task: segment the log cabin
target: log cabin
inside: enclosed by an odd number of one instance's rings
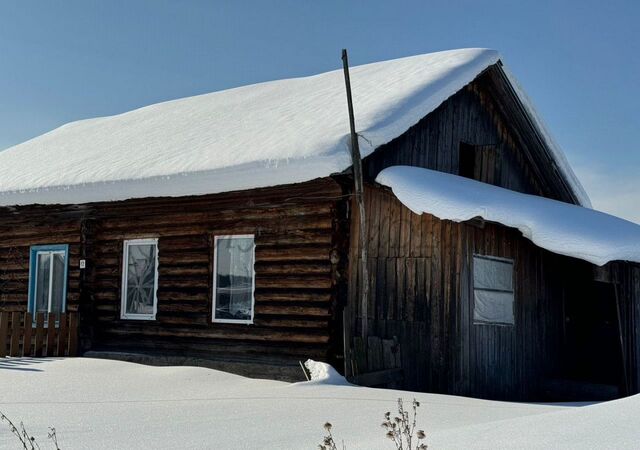
[[[78,313],[81,354],[159,364],[199,364],[259,377],[300,379],[299,361],[310,358],[331,363],[353,381],[423,391],[512,400],[589,399],[618,397],[640,391],[640,226],[592,210],[588,196],[517,82],[494,50],[464,48],[354,67],[350,71],[364,182],[364,219],[356,208],[344,83],[341,71],[258,84],[153,105],[114,116],[73,122],[0,153],[0,312]],[[361,260],[360,220],[365,219],[367,262]]]

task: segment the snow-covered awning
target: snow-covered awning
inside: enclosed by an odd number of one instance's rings
[[[117,115],[74,122],[0,152],[0,205],[82,203],[144,197],[198,195],[302,182],[339,173],[350,167],[349,131],[342,69],[310,77],[273,81],[160,103]],[[500,59],[498,52],[486,49],[461,49],[415,56],[353,67],[351,75],[362,157],[371,154],[375,149],[399,136]],[[556,165],[580,203],[588,207],[589,200],[558,146],[552,140],[513,77],[508,75],[511,84],[546,144]]]
[[[408,208],[417,214],[428,213],[442,219],[460,222],[479,217],[487,221],[499,223],[520,230],[524,236],[540,247],[556,253],[584,260],[600,266],[615,260],[640,262],[640,225],[625,220],[605,213],[566,203],[537,196],[524,194],[462,177],[417,167],[394,166],[383,170],[376,178],[377,182],[391,188],[395,196]]]

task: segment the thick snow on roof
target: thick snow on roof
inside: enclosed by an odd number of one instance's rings
[[[119,200],[138,197],[195,195],[301,182],[343,171],[351,165],[348,147],[348,121],[342,70],[338,70],[310,77],[274,81],[161,103],[114,116],[73,122],[0,153],[0,205],[67,203]],[[435,53],[353,67],[351,73],[357,129],[362,136],[360,144],[363,157],[400,135],[500,58],[496,51],[484,49],[463,49]],[[555,157],[561,170],[585,205],[589,201],[559,150]]]
[[[376,179],[378,183],[390,187],[397,198],[416,214],[429,213],[439,218],[459,222],[477,217],[518,229],[536,245],[556,253],[581,259],[601,266],[610,261],[621,260],[640,262],[640,225],[594,210],[537,196],[524,194],[461,177],[416,167],[394,166],[383,170]]]

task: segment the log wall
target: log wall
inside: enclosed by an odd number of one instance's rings
[[[7,311],[24,311],[27,307],[29,247],[36,244],[70,244],[70,261],[67,304],[70,311],[82,310],[82,341],[85,350],[138,351],[210,357],[286,360],[294,362],[308,357],[331,361],[341,352],[340,312],[338,306],[341,265],[345,265],[348,228],[344,220],[342,188],[333,179],[321,179],[307,183],[208,196],[133,200],[85,205],[81,207],[24,207],[0,212],[0,308]],[[255,234],[256,250],[255,320],[253,325],[211,323],[213,236],[226,234]],[[157,319],[153,321],[121,320],[120,316],[123,240],[144,237],[158,238],[159,274]],[[82,271],[78,268],[81,255],[87,260],[87,269]]]

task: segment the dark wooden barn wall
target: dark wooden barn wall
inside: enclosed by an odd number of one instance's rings
[[[387,190],[366,186],[366,206],[368,214],[370,290],[369,315],[370,334],[385,338],[398,337],[402,348],[402,361],[405,372],[404,388],[492,398],[528,399],[537,396],[542,378],[559,370],[559,356],[553,353],[560,348],[562,329],[562,277],[575,266],[573,261],[539,249],[522,237],[518,231],[497,225],[487,224],[483,227],[440,220],[430,215],[416,215],[406,208]],[[473,311],[471,262],[474,253],[515,259],[515,314],[516,326],[510,327],[472,324]],[[358,305],[356,274],[352,272],[350,280],[350,305]],[[354,334],[359,330],[360,314],[356,307],[353,319]],[[351,242],[351,258],[355,261],[358,256],[355,237]],[[352,231],[357,234],[357,224]]]
[[[630,307],[630,323],[627,327],[628,331],[629,361],[629,373],[631,392],[636,393],[640,392],[640,264],[628,264],[629,275],[627,283],[628,294],[622,293],[623,297],[628,303]]]
[[[534,138],[525,133],[528,129],[521,114],[516,113],[512,100],[503,91],[507,88],[500,82],[499,69],[493,68],[447,100],[434,111],[399,137],[380,148],[364,160],[364,173],[369,181],[373,181],[380,170],[393,165],[411,165],[454,174],[459,174],[459,151],[461,142],[480,147],[477,152],[486,155],[477,159],[476,176],[478,180],[517,191],[572,202],[555,168],[543,154],[542,146],[535,142],[531,142]]]
[[[622,262],[610,263],[607,267],[611,277],[610,281],[616,284],[618,291],[618,297],[620,305],[621,318],[626,365],[630,393],[640,392],[640,264]]]
[[[0,213],[0,306],[3,310],[25,310],[27,306],[29,245],[71,243],[68,304],[71,311],[77,309],[82,298],[83,341],[93,349],[128,351],[137,350],[210,356],[286,359],[311,358],[330,359],[341,350],[340,313],[336,310],[340,265],[345,264],[348,227],[344,220],[342,188],[330,178],[306,183],[200,197],[151,199],[84,205],[80,211],[70,207],[24,207],[15,212],[5,210]],[[215,234],[256,234],[256,262],[255,323],[251,325],[211,323],[212,244]],[[159,237],[159,278],[157,319],[153,321],[120,320],[120,302],[123,240],[143,237]],[[81,290],[78,260],[83,251],[87,260],[86,280]]]

